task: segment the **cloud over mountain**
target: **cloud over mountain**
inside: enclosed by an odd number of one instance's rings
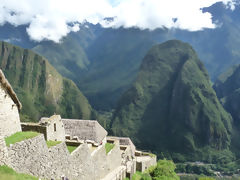
[[[170,0],[119,0],[115,1],[109,0],[43,0],[39,1],[33,0],[21,0],[21,2],[14,0],[0,0],[0,24],[10,23],[16,26],[25,24],[29,24],[27,31],[31,39],[38,41],[45,39],[47,39],[59,42],[61,38],[70,32],[79,30],[79,24],[83,23],[87,21],[94,24],[99,23],[106,27],[112,27],[117,28],[122,26],[127,28],[130,27],[137,27],[143,29],[148,29],[152,30],[159,27],[178,28],[194,31],[200,30],[204,28],[215,28],[216,26],[211,19],[211,14],[202,12],[201,8],[208,7],[217,2],[222,2],[229,8],[234,9],[234,5],[236,4],[236,0]],[[104,20],[108,17],[113,17],[113,21],[109,22]]]

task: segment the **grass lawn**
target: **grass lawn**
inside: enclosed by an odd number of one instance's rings
[[[39,133],[35,132],[28,131],[30,132],[18,132],[10,136],[5,138],[5,140],[6,144],[9,148],[10,144],[14,144],[18,142],[22,142],[21,141],[35,137],[39,135]]]
[[[112,150],[115,145],[115,144],[110,143],[106,143],[105,145],[106,153],[107,154]]]
[[[69,152],[72,153],[77,147],[78,146],[67,146]]]
[[[30,175],[25,174],[21,174],[17,173],[12,169],[7,166],[0,166],[0,179],[3,180],[38,180],[38,178]]]
[[[49,148],[53,146],[55,146],[61,143],[61,141],[46,141],[47,147]]]

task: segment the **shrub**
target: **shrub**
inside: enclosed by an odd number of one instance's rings
[[[180,179],[175,172],[175,168],[176,168],[175,164],[171,161],[165,159],[163,160],[159,160],[156,167],[153,171],[151,175],[152,175],[153,179],[154,180],[168,180],[166,179],[173,180],[178,180]]]

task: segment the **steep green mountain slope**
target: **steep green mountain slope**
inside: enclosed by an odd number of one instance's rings
[[[164,30],[157,30],[153,32],[147,30],[143,31],[134,28],[130,29],[105,29],[101,27],[91,25],[89,28],[82,27],[79,32],[71,33],[63,39],[61,43],[57,44],[52,42],[42,42],[33,48],[34,51],[46,57],[49,61],[62,75],[71,79],[76,83],[88,98],[91,104],[98,110],[108,110],[114,107],[118,99],[134,80],[136,77],[137,71],[141,63],[141,60],[152,45],[155,44],[155,38],[166,40],[168,36]]]
[[[110,109],[114,107],[117,101],[124,91],[128,89],[130,85],[135,79],[142,59],[147,52],[150,48],[155,43],[151,36],[155,33],[146,30],[142,31],[134,28],[130,29],[125,29],[121,28],[119,29],[107,29],[101,33],[87,49],[86,52],[88,56],[90,63],[87,70],[83,71],[83,75],[79,79],[79,85],[88,98],[91,103],[98,109]],[[158,30],[159,36],[164,35],[165,37],[164,30]]]
[[[137,79],[130,89],[122,96],[120,100],[112,121],[112,130],[115,135],[122,136],[130,136],[136,144],[143,148],[149,148],[158,153],[163,152],[187,154],[191,160],[201,159],[200,152],[208,149],[220,150],[227,149],[230,143],[231,125],[231,117],[223,108],[219,102],[214,91],[211,86],[207,72],[191,46],[180,41],[172,40],[159,45],[154,46],[147,54],[143,60]]]
[[[84,42],[79,42],[77,38],[72,34],[67,37],[62,39],[63,40],[59,43],[55,43],[50,41],[42,42],[38,45],[33,48],[33,52],[34,51],[42,55],[48,59],[49,61],[57,70],[59,72],[64,76],[70,78],[76,82],[77,82],[79,76],[82,70],[87,68],[89,61],[84,49],[83,50],[82,44],[84,44]],[[91,33],[87,31],[87,33],[83,33],[85,31],[81,30],[82,34],[79,31],[79,36],[82,36],[84,38],[89,39],[93,38]]]
[[[47,60],[40,56],[29,50],[18,47],[4,42],[0,42],[0,67],[4,72],[7,78],[13,87],[23,105],[23,108],[21,112],[21,116],[22,120],[38,121],[40,117],[44,116],[48,116],[54,113],[60,113],[63,117],[74,118],[82,118],[89,119],[93,114],[92,109],[87,100],[77,87],[71,80],[64,78],[51,66]]]
[[[233,119],[234,134],[233,135],[233,142],[232,144],[233,148],[238,155],[240,155],[239,151],[240,145],[239,141],[240,135],[240,110],[239,112],[240,106],[240,65],[236,65],[231,68],[227,71],[219,76],[214,85],[214,88],[218,96],[226,110],[232,115]]]

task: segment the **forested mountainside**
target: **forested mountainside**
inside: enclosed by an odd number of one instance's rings
[[[89,119],[94,118],[94,112],[84,95],[80,91],[76,85],[70,80],[62,77],[49,63],[46,59],[30,50],[24,49],[5,42],[0,42],[0,67],[3,71],[6,77],[12,86],[19,98],[23,106],[21,113],[21,121],[38,121],[40,117],[51,115],[55,113],[61,114],[62,117],[71,118],[80,118]]]
[[[121,136],[128,136],[132,138],[136,144],[143,148],[149,149],[160,154],[160,152],[169,152],[173,158],[179,158],[177,154],[183,154],[189,160],[207,160],[211,155],[210,150],[221,150],[228,149],[231,143],[232,121],[231,115],[226,112],[220,103],[210,83],[209,77],[203,64],[198,58],[196,53],[190,45],[176,40],[172,40],[152,47],[143,60],[136,80],[128,91],[121,97],[113,117],[111,127],[114,135]]]
[[[235,152],[235,153],[240,154],[239,151],[240,145],[239,141],[240,133],[240,113],[239,108],[240,110],[240,65],[235,65],[222,74],[218,78],[213,86],[216,92],[218,97],[225,108],[232,116],[233,118],[233,143],[232,145]]]

